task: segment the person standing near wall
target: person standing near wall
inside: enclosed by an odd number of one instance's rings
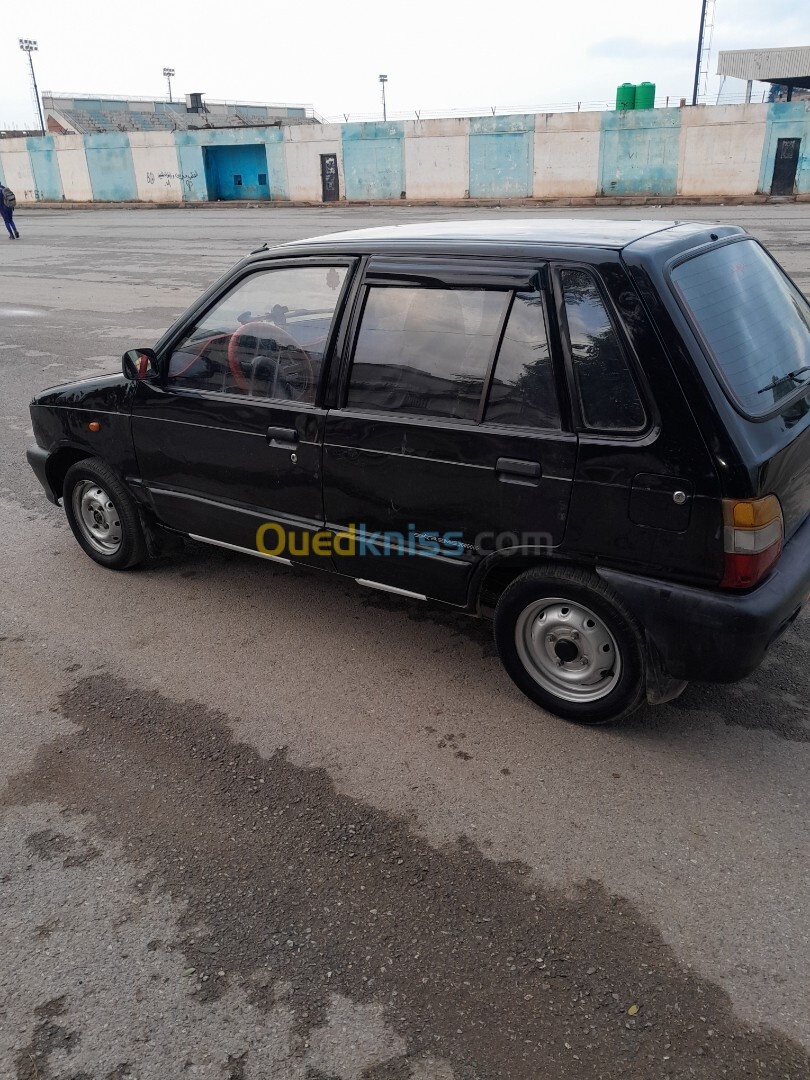
[[[16,198],[12,190],[4,185],[0,184],[0,212],[9,234],[9,239],[16,239],[21,238],[13,219],[13,213],[16,206]]]

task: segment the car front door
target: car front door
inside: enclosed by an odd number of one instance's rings
[[[355,261],[349,259],[279,261],[249,269],[172,340],[162,359],[168,374],[164,383],[152,378],[138,383],[132,415],[132,430],[140,477],[158,519],[168,526],[214,544],[267,554],[283,549],[283,557],[321,565],[325,558],[312,550],[311,537],[323,527],[322,448],[326,413],[320,403],[321,386],[341,305]],[[273,521],[270,533],[261,527]],[[282,528],[285,543],[277,543]]]
[[[568,422],[563,378],[550,331],[545,267],[487,260],[378,258],[370,259],[357,303],[350,353],[345,359],[337,407],[328,414],[324,446],[324,504],[327,526],[334,534],[334,560],[338,569],[366,584],[465,605],[473,569],[489,551],[556,546],[562,542],[576,461],[577,439]]]

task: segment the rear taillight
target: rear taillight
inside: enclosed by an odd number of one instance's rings
[[[772,494],[756,500],[723,500],[725,569],[721,587],[743,589],[752,587],[761,581],[777,560],[782,549],[784,529],[781,507],[777,498]]]

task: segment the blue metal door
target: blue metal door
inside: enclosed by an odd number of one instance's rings
[[[266,150],[263,144],[240,145],[207,147],[203,148],[208,195],[211,201],[226,200],[268,200],[270,196]]]

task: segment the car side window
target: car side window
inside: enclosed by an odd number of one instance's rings
[[[486,373],[508,297],[506,293],[476,289],[435,289],[392,286],[373,286],[368,289],[356,341],[346,401],[349,407],[476,421],[478,417]]]
[[[549,349],[542,296],[537,292],[516,294],[511,308],[498,354],[484,419],[488,422],[547,429],[560,429],[560,417],[552,361]]]
[[[250,398],[312,402],[318,385],[331,325],[347,273],[346,266],[301,266],[262,270],[245,277],[207,311],[170,354],[168,369],[169,382],[174,387],[223,392]]]
[[[594,279],[590,273],[577,269],[562,269],[560,273],[575,381],[584,421],[587,427],[607,431],[638,431],[645,426],[645,412],[628,363]]]

